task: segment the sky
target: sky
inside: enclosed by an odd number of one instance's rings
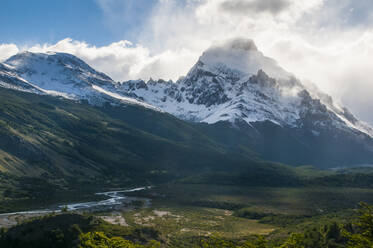
[[[117,81],[123,81],[131,79],[175,79],[187,73],[205,49],[217,42],[237,37],[253,39],[258,47],[266,56],[274,58],[279,64],[304,82],[311,82],[317,85],[320,89],[333,96],[336,102],[348,107],[359,118],[373,125],[373,76],[373,0],[367,0],[82,0],[78,1],[74,0],[3,0],[0,9],[0,62],[19,52],[27,50],[38,52],[54,51],[71,53],[81,58],[95,68],[107,74]]]

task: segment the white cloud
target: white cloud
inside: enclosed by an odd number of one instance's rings
[[[24,47],[23,50],[27,50],[33,52],[45,52],[49,51],[62,52],[73,54],[82,59],[94,68],[107,74],[117,81],[123,81],[131,79],[139,79],[137,78],[148,79],[151,77],[158,79],[158,78],[173,79],[186,72],[180,70],[179,63],[184,63],[179,59],[193,57],[195,56],[185,49],[177,51],[167,50],[155,55],[151,55],[149,49],[141,45],[134,45],[130,42],[125,40],[113,43],[107,46],[97,47],[83,42],[77,41],[67,38],[55,44],[51,44],[35,45],[31,47]]]
[[[121,41],[113,43],[107,46],[97,47],[83,42],[77,41],[67,38],[55,44],[36,45],[26,49],[33,52],[42,52],[51,51],[71,53],[79,57],[98,70],[106,73],[116,80],[125,80],[137,76],[136,73],[143,66],[149,63],[149,50],[141,45],[134,46],[130,41]]]
[[[17,46],[14,44],[0,44],[0,62],[4,60],[5,60],[11,56],[15,54],[19,51]]]
[[[372,12],[367,10],[373,6],[370,0],[263,0],[159,0],[141,27],[138,27],[137,45],[134,45],[127,41],[120,41],[106,46],[98,47],[83,42],[66,39],[54,44],[36,45],[28,49],[35,51],[43,51],[52,50],[72,53],[82,58],[92,66],[106,73],[118,81],[140,78],[154,78],[175,79],[185,74],[196,61],[201,53],[214,42],[237,37],[245,37],[254,39],[259,49],[269,56],[274,58],[286,69],[302,79],[312,81],[325,91],[333,95],[335,99],[348,107],[361,118],[373,124],[371,112],[373,105],[373,82],[371,78],[373,50],[373,35]],[[19,50],[15,45],[0,45],[0,60]],[[107,15],[110,11],[109,7],[113,0],[97,0]],[[116,21],[120,16],[116,10]]]

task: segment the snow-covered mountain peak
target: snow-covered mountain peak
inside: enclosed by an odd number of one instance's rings
[[[56,94],[67,96],[73,98],[81,98],[91,93],[93,85],[96,85],[107,90],[113,90],[116,84],[112,79],[104,74],[97,71],[92,68],[82,60],[73,55],[65,53],[59,53],[53,52],[43,53],[23,52],[13,56],[4,62],[4,65],[8,66],[13,72],[15,74],[25,80],[28,85],[47,91],[52,91]]]
[[[15,68],[20,69],[24,68],[25,67],[29,67],[35,64],[43,63],[46,59],[49,63],[61,61],[60,62],[64,61],[67,62],[68,60],[72,61],[76,60],[79,64],[84,65],[85,63],[78,58],[70,54],[62,53],[51,52],[41,53],[37,53],[26,51],[17,54],[11,57],[4,62],[6,64]]]
[[[44,53],[23,52],[13,56],[0,65],[0,86],[25,91],[41,94],[48,94],[78,100],[86,100],[91,103],[96,105],[100,105],[105,102],[109,102],[113,103],[122,102],[129,104],[134,104],[158,110],[154,107],[135,99],[129,98],[124,94],[122,95],[117,89],[119,84],[103,73],[96,71],[82,60],[73,55],[65,53],[50,52]]]
[[[55,68],[71,70],[71,71],[76,70],[80,72],[84,72],[87,74],[91,74],[101,78],[105,80],[112,81],[109,77],[102,73],[98,72],[92,68],[82,60],[75,56],[71,54],[65,53],[52,52],[42,53],[36,53],[25,51],[27,52],[22,52],[11,57],[7,60],[4,63],[16,69],[21,72],[29,72],[33,70],[46,70],[54,67]]]
[[[253,40],[247,39],[233,39],[222,43],[213,45],[203,53],[198,62],[188,75],[188,76],[192,76],[196,71],[201,70],[215,74],[243,76],[250,76],[256,74],[259,70],[263,70],[273,78],[288,78],[292,75],[281,68],[280,68],[274,60],[264,56],[257,48]]]
[[[204,52],[197,62],[185,77],[181,78],[175,83],[160,80],[156,81],[152,80],[146,83],[140,80],[125,82],[120,86],[120,90],[129,96],[140,99],[182,119],[196,122],[215,123],[222,121],[234,123],[238,121],[250,123],[269,121],[283,127],[294,128],[301,128],[309,125],[315,135],[323,130],[347,130],[351,132],[360,131],[373,137],[373,129],[358,120],[347,110],[335,105],[330,96],[304,86],[297,78],[280,67],[276,61],[263,55],[257,48],[254,42],[248,39],[234,39],[211,47]]]

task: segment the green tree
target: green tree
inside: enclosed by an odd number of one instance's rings
[[[103,232],[88,232],[90,233],[81,234],[80,237],[80,243],[79,248],[158,248],[160,247],[160,243],[155,241],[151,241],[148,245],[142,245],[136,244],[128,240],[126,240],[120,237],[114,237],[110,238],[106,236]]]
[[[267,241],[263,236],[259,236],[253,241],[248,241],[242,246],[236,247],[239,248],[268,248]]]
[[[234,248],[236,247],[233,243],[222,238],[217,235],[212,235],[212,236],[205,239],[201,240],[201,248]]]
[[[345,228],[343,234],[348,240],[347,248],[373,248],[373,207],[365,203],[360,203],[360,207],[358,211],[359,215],[356,222],[352,225],[356,228]]]
[[[305,238],[303,234],[291,234],[291,235],[286,241],[283,245],[280,246],[280,248],[305,248],[304,243],[304,238]]]

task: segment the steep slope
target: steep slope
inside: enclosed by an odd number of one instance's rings
[[[44,173],[49,173],[53,176],[62,175],[71,175],[84,173],[87,177],[115,169],[119,173],[124,170],[135,174],[139,172],[145,174],[154,169],[176,169],[180,166],[188,167],[206,160],[189,161],[183,154],[195,153],[197,158],[202,152],[207,159],[225,154],[217,145],[191,127],[171,116],[141,107],[126,105],[116,107],[109,105],[98,107],[53,97],[36,95],[8,90],[0,89],[0,117],[1,133],[0,150],[3,154],[0,167],[3,171],[21,175],[34,175],[38,176]]]
[[[255,170],[263,176],[256,178],[257,182],[270,175],[275,176],[277,181],[292,183],[292,172],[288,167],[264,162],[258,159],[249,152],[242,154],[236,153],[227,149],[220,143],[203,134],[199,128],[184,122],[168,114],[150,110],[141,106],[131,105],[113,106],[109,104],[99,107],[59,98],[22,92],[0,88],[0,177],[3,173],[20,177],[42,177],[53,182],[62,180],[94,182],[95,181],[118,180],[124,183],[145,183],[172,180],[190,175],[196,175],[209,172],[228,172],[232,175],[238,172],[253,176]]]
[[[214,138],[205,134],[199,127],[176,118],[171,115],[132,104],[106,104],[98,106],[58,97],[0,88],[0,213],[19,211],[30,209],[42,209],[56,203],[73,202],[88,201],[92,200],[93,193],[107,189],[154,184],[180,180],[186,182],[200,183],[269,186],[287,186],[298,185],[302,182],[293,167],[264,161],[258,158],[255,153],[246,148],[244,152],[229,149]]]
[[[329,167],[342,166],[373,162],[373,129],[368,125],[358,120],[346,109],[334,104],[331,97],[315,89],[308,89],[292,75],[284,70],[273,60],[264,56],[251,40],[238,39],[210,48],[201,56],[196,64],[185,77],[175,82],[155,81],[151,80],[146,83],[142,80],[125,82],[120,87],[124,94],[142,100],[182,119],[199,123],[215,124],[221,122],[229,122],[228,127],[235,127],[240,129],[245,135],[244,143],[261,154],[264,158],[294,164],[305,164],[310,163]],[[215,125],[209,125],[211,133]]]

